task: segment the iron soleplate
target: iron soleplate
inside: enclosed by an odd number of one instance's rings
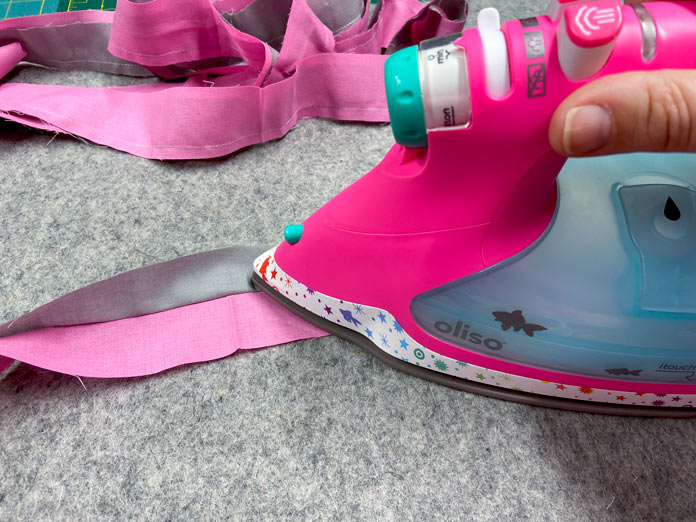
[[[308,311],[282,295],[265,282],[258,274],[253,273],[252,282],[255,287],[267,294],[283,306],[310,323],[330,333],[348,341],[362,348],[379,360],[398,370],[414,376],[456,389],[489,397],[531,405],[577,412],[630,416],[682,418],[696,417],[696,408],[681,408],[619,405],[591,402],[533,394],[488,385],[458,378],[414,365],[388,355],[366,337],[352,330],[324,319]]]

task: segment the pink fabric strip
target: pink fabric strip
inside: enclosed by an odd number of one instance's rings
[[[205,85],[194,87],[192,80],[187,88],[157,84],[99,89],[21,84],[8,84],[0,87],[0,115],[7,119],[38,128],[74,134],[139,156],[156,159],[181,159],[218,157],[249,145],[283,137],[299,118],[318,117],[365,121],[387,121],[388,115],[384,90],[373,87],[383,83],[384,56],[376,55],[321,54],[305,59],[293,76],[264,88],[252,86],[211,88]],[[362,81],[352,83],[347,81],[359,69]],[[128,107],[134,117],[129,117],[116,107]]]
[[[108,49],[114,56],[146,66],[162,66],[221,57],[240,57],[259,74],[258,85],[270,70],[272,59],[270,47],[253,36],[245,34],[226,22],[209,0],[174,0],[143,2],[133,2],[129,0],[119,0],[114,14],[113,23]]]
[[[226,297],[144,316],[88,325],[45,328],[0,339],[0,354],[9,357],[5,362],[15,359],[43,368],[72,375],[107,378],[140,376],[154,374],[179,365],[223,358],[239,350],[254,349],[286,343],[302,339],[321,337],[327,333],[298,318],[261,292],[250,292]],[[0,372],[4,358],[0,355]]]
[[[13,69],[27,54],[19,42],[14,42],[6,45],[0,46],[0,79]]]

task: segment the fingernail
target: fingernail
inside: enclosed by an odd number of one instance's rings
[[[608,144],[612,135],[612,120],[610,114],[605,108],[595,105],[589,105],[571,109],[566,115],[563,134],[563,147],[568,155],[578,155],[590,152],[601,148]]]

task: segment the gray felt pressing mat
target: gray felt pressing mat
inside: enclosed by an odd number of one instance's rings
[[[21,364],[0,382],[0,520],[372,520],[579,521],[696,520],[694,500],[696,423],[689,420],[624,418],[541,409],[467,394],[398,373],[347,342],[331,337],[233,355],[217,362],[181,367],[152,377],[117,380],[83,379],[86,391],[77,379]],[[146,160],[75,140],[0,122],[0,323],[79,287],[128,270],[188,254],[238,244],[259,244],[280,242],[284,225],[301,222],[314,210],[377,163],[393,143],[389,127],[306,119],[281,140],[248,148],[221,160],[164,162]],[[26,69],[13,76],[11,81],[38,81],[83,85],[128,84],[130,79]],[[496,1],[505,20],[542,13],[546,1]],[[473,17],[485,5],[476,0],[471,7]]]

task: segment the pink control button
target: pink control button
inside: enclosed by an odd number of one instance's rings
[[[616,38],[621,28],[622,21],[621,4],[619,0],[600,0],[598,1],[569,6],[565,11],[564,15],[569,37],[575,45],[586,48],[601,46],[607,44]]]

